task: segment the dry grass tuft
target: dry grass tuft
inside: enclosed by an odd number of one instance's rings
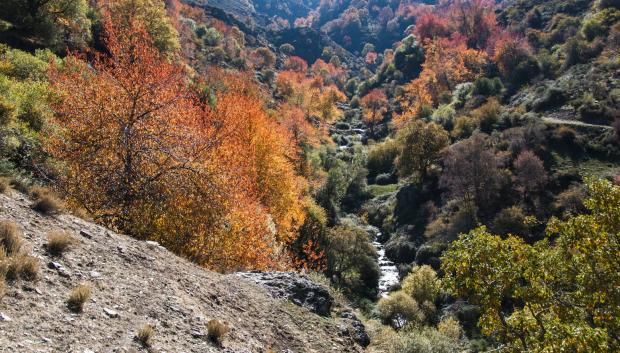
[[[79,313],[83,312],[84,305],[91,297],[91,289],[92,287],[90,283],[86,282],[79,285],[72,290],[69,294],[67,301],[67,305],[70,310],[74,312]]]
[[[6,221],[2,221],[0,224],[0,245],[5,251],[6,255],[10,256],[18,254],[22,247],[21,232],[16,224],[12,222]]]
[[[71,246],[75,244],[75,240],[68,232],[57,230],[58,231],[53,231],[48,234],[48,241],[46,247],[48,253],[53,256],[58,257],[62,256]]]
[[[25,255],[18,255],[10,257],[5,261],[7,264],[5,270],[5,274],[6,280],[13,282],[19,279],[27,281],[36,281],[39,276],[39,263],[37,259],[31,256]]]
[[[207,324],[208,336],[211,341],[220,345],[221,345],[224,337],[229,330],[228,326],[215,319],[211,319]]]
[[[21,279],[28,281],[34,281],[38,279],[39,275],[39,261],[34,257],[26,255],[17,256],[16,260],[19,265],[19,275]]]
[[[136,335],[135,339],[142,344],[143,347],[150,347],[152,344],[152,340],[155,333],[155,330],[153,326],[149,324],[145,324],[138,332]]]
[[[55,195],[51,194],[46,194],[37,199],[32,206],[33,210],[46,215],[51,215],[59,213],[64,207],[63,203]]]
[[[6,193],[10,188],[10,180],[4,177],[0,177],[0,193]]]

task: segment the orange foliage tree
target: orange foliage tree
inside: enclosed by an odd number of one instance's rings
[[[259,98],[249,93],[258,91],[238,78],[217,95],[217,103],[213,108],[190,86],[182,66],[171,61],[157,50],[141,24],[133,20],[121,26],[106,18],[104,24],[109,55],[96,57],[90,66],[78,56],[69,55],[62,67],[52,66],[50,76],[53,88],[58,97],[55,119],[47,134],[48,151],[60,164],[59,187],[65,191],[71,203],[85,208],[100,222],[138,237],[157,240],[170,249],[208,267],[222,271],[252,268],[261,269],[279,267],[286,263],[284,248],[295,238],[297,228],[304,222],[305,180],[296,174],[292,163],[294,148],[284,127],[268,117]]]
[[[387,111],[388,105],[388,98],[382,90],[378,89],[372,89],[367,95],[363,97],[361,101],[361,105],[363,108],[363,121],[369,126],[371,134],[374,136],[374,127],[378,124],[382,122]]]
[[[487,57],[484,51],[468,48],[462,38],[456,37],[451,39],[445,38],[437,38],[425,44],[425,53],[426,59],[423,65],[423,70],[418,78],[405,85],[405,95],[401,101],[406,113],[397,118],[396,122],[399,126],[413,115],[417,115],[424,107],[436,105],[441,94],[451,92],[458,83],[471,82],[483,74],[484,67],[487,61]]]

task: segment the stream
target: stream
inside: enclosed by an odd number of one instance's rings
[[[391,288],[399,283],[399,273],[395,264],[386,257],[385,245],[378,241],[382,235],[378,228],[371,226],[367,226],[368,231],[375,235],[372,244],[376,249],[378,256],[378,263],[380,270],[379,287],[379,297],[387,297]]]

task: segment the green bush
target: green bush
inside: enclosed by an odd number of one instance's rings
[[[327,231],[327,243],[325,251],[327,260],[327,265],[326,274],[333,279],[336,285],[349,291],[353,295],[369,297],[373,297],[376,293],[380,274],[380,270],[376,260],[377,256],[375,248],[371,245],[369,234],[363,229],[350,225],[340,225]]]
[[[370,180],[374,179],[378,175],[387,173],[391,174],[394,168],[394,163],[399,151],[399,147],[396,141],[392,139],[388,139],[382,143],[377,144],[371,147],[368,153],[367,162],[367,167]]]
[[[429,302],[434,303],[437,299],[440,293],[441,287],[441,282],[438,278],[436,273],[430,266],[425,265],[421,266],[414,266],[408,275],[404,279],[402,282],[402,291],[406,293],[415,299],[419,303]]]
[[[526,216],[522,208],[518,206],[513,206],[502,210],[494,217],[491,229],[497,234],[505,236],[511,234],[526,237],[529,235],[529,229],[525,222],[526,220]]]
[[[407,324],[417,325],[427,321],[424,313],[416,301],[409,295],[402,291],[398,291],[390,294],[388,298],[383,298],[378,302],[377,307],[378,316],[384,324],[390,325],[397,329],[403,328]]]
[[[492,96],[500,94],[503,88],[503,85],[500,79],[496,77],[492,79],[485,77],[481,77],[474,82],[473,95]]]

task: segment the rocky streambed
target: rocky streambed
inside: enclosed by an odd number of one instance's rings
[[[396,266],[386,255],[385,245],[378,240],[381,239],[381,232],[375,226],[367,226],[369,233],[373,234],[373,239],[372,244],[375,248],[378,255],[378,264],[380,269],[379,290],[379,297],[387,297],[391,289],[398,285],[400,279],[398,270]]]

